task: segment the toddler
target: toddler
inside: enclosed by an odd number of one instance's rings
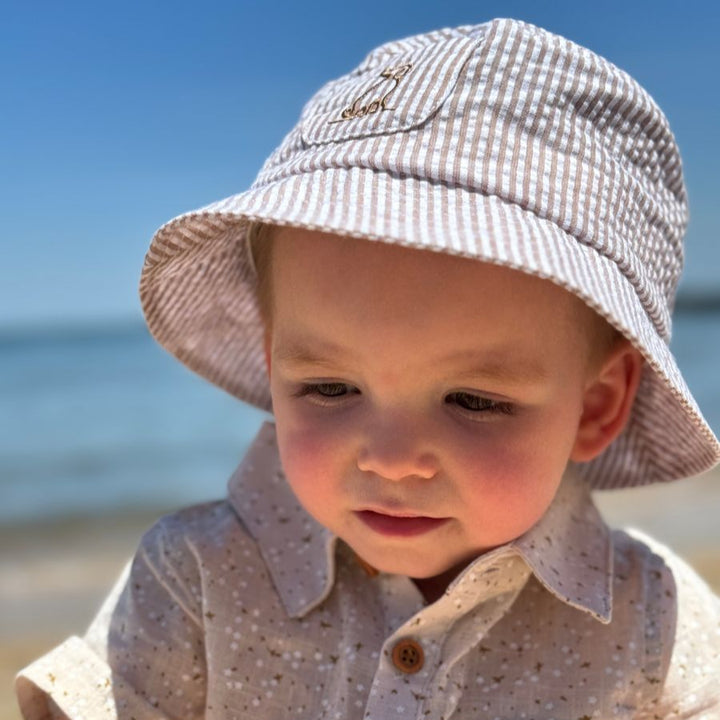
[[[670,312],[681,267],[686,200],[678,151],[664,115],[635,80],[592,52],[522,21],[496,20],[483,25],[438,31],[382,45],[352,72],[320,89],[249,191],[169,222],[153,238],[140,283],[147,323],[157,340],[189,367],[239,398],[273,413],[229,483],[228,499],[190,508],[163,519],[146,534],[132,563],[83,639],[72,638],[20,674],[16,687],[25,718],[258,718],[586,720],[593,718],[720,718],[720,608],[706,585],[678,557],[646,537],[607,529],[594,506],[589,491],[670,481],[702,472],[719,462],[720,446],[700,413],[669,350]]]

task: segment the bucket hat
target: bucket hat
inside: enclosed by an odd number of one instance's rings
[[[627,428],[601,456],[579,468],[593,488],[614,488],[665,481],[700,473],[719,462],[720,445],[700,412],[669,349],[672,305],[683,262],[682,241],[687,221],[687,204],[678,149],[664,114],[636,81],[605,59],[557,35],[517,20],[499,19],[480,25],[440,30],[384,44],[370,53],[357,69],[323,86],[304,107],[299,121],[265,163],[249,190],[172,220],[155,233],[141,274],[140,295],[149,329],[161,345],[197,373],[244,401],[271,411],[253,266],[247,236],[256,223],[287,225],[458,255],[510,267],[550,280],[576,294],[635,344],[646,360],[640,387]]]

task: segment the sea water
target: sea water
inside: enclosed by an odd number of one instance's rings
[[[123,509],[165,509],[224,496],[226,482],[266,415],[239,402],[188,371],[156,345],[141,325],[119,328],[90,328],[66,332],[33,332],[0,334],[0,525]],[[673,348],[686,379],[714,431],[720,430],[720,312],[683,313],[676,317]]]

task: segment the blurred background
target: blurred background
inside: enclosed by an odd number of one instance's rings
[[[198,3],[158,0],[105,2],[3,2],[0,26],[0,678],[0,717],[17,718],[10,686],[15,671],[71,633],[81,633],[145,528],[161,513],[191,502],[223,496],[225,484],[263,417],[192,375],[155,345],[143,327],[136,285],[148,241],[158,226],[174,216],[247,188],[263,161],[295,121],[305,100],[325,81],[353,68],[370,49],[385,41],[444,26],[480,23],[497,16],[520,18],[566,36],[602,54],[636,77],[665,109],[683,152],[692,216],[673,344],[678,361],[713,429],[720,430],[720,215],[716,209],[720,190],[720,82],[720,5],[711,3],[486,1],[367,0],[363,2],[225,1]],[[611,522],[642,528],[677,549],[720,591],[720,475],[712,474],[666,487],[604,494],[598,499]]]

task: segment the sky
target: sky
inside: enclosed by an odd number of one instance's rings
[[[495,17],[515,17],[548,28],[602,54],[637,78],[664,108],[682,150],[692,214],[683,287],[694,291],[720,289],[720,212],[720,80],[720,4],[708,2],[577,2],[433,0],[208,1],[38,2],[3,2],[0,46],[0,328],[116,322],[141,319],[136,283],[153,231],[176,215],[248,188],[264,160],[294,124],[305,101],[326,81],[354,68],[372,48],[386,41],[445,26],[480,23]]]

